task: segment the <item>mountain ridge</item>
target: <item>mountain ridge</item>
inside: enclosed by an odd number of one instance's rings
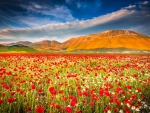
[[[146,50],[150,51],[150,37],[135,31],[127,30],[108,30],[99,33],[86,35],[87,36],[81,36],[73,38],[71,38],[62,43],[59,42],[54,40],[44,40],[37,42],[22,41],[17,42],[16,44],[21,44],[39,50],[55,50],[59,51],[64,50],[68,51],[81,50],[90,50],[107,48],[111,49],[122,48],[140,50]]]
[[[90,49],[107,48],[126,48],[130,49],[145,50],[150,50],[150,37],[147,36],[140,33],[128,30],[108,30],[100,33],[87,35],[88,36],[81,36],[76,38],[72,38],[64,42],[61,46],[65,48],[67,48],[67,50],[80,50],[85,49],[89,50]]]
[[[44,49],[47,50],[53,49],[54,50],[60,49],[59,46],[61,43],[57,42],[59,41],[51,40],[41,40],[43,41],[35,42],[29,45],[30,47],[40,50]]]

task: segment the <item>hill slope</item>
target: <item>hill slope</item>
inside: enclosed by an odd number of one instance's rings
[[[33,43],[29,45],[29,46],[38,50],[59,50],[60,48],[59,47],[61,43],[58,42],[53,40],[54,41],[44,40],[42,41]]]
[[[25,46],[29,46],[32,42],[26,41],[18,41],[20,42],[16,42],[16,44],[20,44]]]
[[[109,30],[98,34],[92,34],[87,36],[83,36],[75,38],[72,38],[68,40],[61,45],[61,48],[66,48],[68,50],[88,50],[104,48],[123,48],[139,50],[150,50],[150,37],[144,35],[137,32],[132,31],[128,30]]]
[[[0,45],[0,52],[23,52],[30,53],[34,53],[38,52],[38,51],[34,49],[27,46],[22,45],[21,44],[9,46]]]

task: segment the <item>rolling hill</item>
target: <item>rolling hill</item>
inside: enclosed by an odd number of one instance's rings
[[[0,52],[18,52],[31,53],[36,53],[40,51],[34,49],[27,46],[26,46],[19,44],[14,45],[16,44],[7,46],[3,45],[0,45]]]

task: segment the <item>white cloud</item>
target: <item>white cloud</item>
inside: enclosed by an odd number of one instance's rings
[[[149,1],[145,1],[142,3],[140,3],[145,5],[150,3],[149,2]]]
[[[54,36],[54,37],[45,36],[38,39],[35,39],[34,42],[46,40],[54,40],[58,41],[59,39],[59,42],[63,42],[65,40],[61,40],[60,38]]]
[[[36,13],[40,14],[39,13],[43,15],[46,15],[54,17],[56,19],[61,19],[65,21],[73,21],[74,19],[74,18],[71,13],[69,9],[65,6],[64,6],[55,5],[55,7],[49,6],[44,5],[46,6],[42,6],[33,2],[28,6],[26,5],[22,5],[20,6],[28,10],[30,14],[31,13]]]
[[[23,23],[29,26],[29,27],[31,27],[31,28],[39,27],[39,26],[47,25],[47,24],[56,24],[57,23],[57,24],[61,22],[58,22],[57,20],[52,20],[48,18],[38,18],[38,17],[34,17],[32,16],[30,17],[29,15],[28,17],[24,17],[23,19],[22,17],[16,17],[16,19],[18,19],[20,23]],[[14,19],[15,19],[15,18]],[[19,18],[19,19],[18,18]]]
[[[28,4],[20,4],[20,8],[21,7],[27,10],[29,12],[25,12],[24,15],[20,14],[19,15],[15,12],[10,10],[10,12],[18,16],[13,16],[10,18],[7,17],[9,16],[5,16],[5,14],[0,15],[0,17],[8,21],[10,21],[14,23],[16,25],[24,26],[28,27],[33,28],[49,24],[56,24],[69,21],[69,22],[77,20],[72,16],[72,15],[69,9],[65,6],[61,6],[57,5],[55,7],[49,6],[51,5],[46,5],[42,6],[39,4],[33,2],[29,2],[31,3],[27,5]],[[15,27],[10,27],[9,25],[9,28],[13,28]],[[2,28],[1,25],[0,28]],[[42,16],[45,15],[44,17]],[[5,24],[7,23],[2,23]],[[8,27],[8,24],[7,25]]]
[[[35,8],[40,9],[42,8],[40,5],[33,3],[32,4]]]
[[[130,5],[124,8],[128,9],[131,9],[136,8],[136,5]]]

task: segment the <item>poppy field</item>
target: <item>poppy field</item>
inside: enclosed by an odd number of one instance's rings
[[[104,54],[39,54],[15,54],[0,54],[0,113],[142,113],[146,113],[150,112],[150,55],[138,55]]]

